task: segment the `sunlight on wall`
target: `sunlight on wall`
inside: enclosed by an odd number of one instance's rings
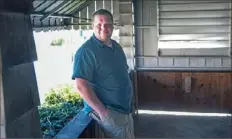
[[[75,53],[84,42],[92,35],[92,31],[91,30],[87,31],[75,30],[62,30],[58,31],[38,32],[33,32],[37,51],[38,60],[34,62],[35,69],[39,91],[40,99],[42,104],[44,101],[44,94],[51,88],[56,86],[60,84],[70,83],[74,83],[71,79],[72,71],[72,58]],[[51,41],[58,38],[63,38],[65,41],[64,45],[60,47],[54,47],[50,45]],[[118,42],[119,36],[119,30],[115,30],[113,35],[112,38],[116,39]]]
[[[141,114],[157,115],[170,115],[185,116],[206,116],[221,117],[225,117],[230,116],[231,118],[231,114],[221,113],[205,113],[189,112],[185,112],[169,111],[162,111],[146,110],[138,110],[138,113]]]
[[[164,48],[162,49],[169,48],[175,49],[188,48],[194,48],[198,49],[205,48],[227,48],[229,47],[228,42],[221,42],[217,41],[213,42],[209,42],[205,41],[207,42],[190,41],[172,41],[162,42],[162,41],[158,43],[159,48]]]

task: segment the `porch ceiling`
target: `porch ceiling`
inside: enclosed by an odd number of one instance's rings
[[[66,28],[70,25],[72,24],[72,18],[80,18],[77,16],[79,11],[86,7],[94,1],[92,0],[33,0],[33,12],[31,15],[31,19],[34,30],[38,31],[43,30],[54,30]]]

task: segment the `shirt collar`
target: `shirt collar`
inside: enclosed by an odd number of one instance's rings
[[[97,42],[101,47],[106,47],[104,46],[109,47],[107,46],[101,41],[93,34],[92,36],[93,40]],[[114,43],[111,38],[112,44],[112,49],[114,47]]]

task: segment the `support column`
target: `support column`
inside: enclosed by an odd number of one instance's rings
[[[124,26],[119,27],[119,42],[121,45],[126,55],[128,65],[131,70],[133,70],[134,70],[134,44],[134,18],[133,1],[131,0],[119,0],[117,1],[115,0],[114,3],[118,10],[117,9],[119,17],[117,15],[116,18],[118,17],[119,21],[119,23],[123,25]],[[131,79],[133,84],[133,93],[134,91],[132,105],[133,114],[137,114],[138,101],[137,94],[137,73],[134,71],[132,71],[130,74]]]
[[[6,138],[5,131],[5,121],[4,106],[4,101],[3,94],[2,79],[2,59],[0,55],[0,73],[1,73],[0,78],[0,138]],[[0,53],[1,55],[1,46],[0,48]]]
[[[32,10],[32,0],[1,0],[0,5],[0,51],[0,68],[1,72],[0,79],[0,90],[1,118],[1,130],[0,138],[42,138],[39,116],[37,107],[40,103],[34,66],[33,62],[38,59],[37,58],[31,23],[30,14]]]
[[[120,30],[119,34],[120,38],[120,40],[119,41],[122,46],[127,58],[128,66],[129,64],[130,69],[134,69],[134,44],[133,40],[134,36],[133,26],[134,24],[133,11],[132,0],[119,0],[118,3],[119,4],[118,8],[119,14],[119,22],[124,26],[119,28]]]

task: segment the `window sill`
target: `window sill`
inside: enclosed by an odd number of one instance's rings
[[[159,50],[159,56],[162,57],[162,56],[169,57],[230,57],[230,48],[228,47],[224,47],[226,48],[199,48],[201,49],[193,48],[181,48],[181,49],[161,48]]]

